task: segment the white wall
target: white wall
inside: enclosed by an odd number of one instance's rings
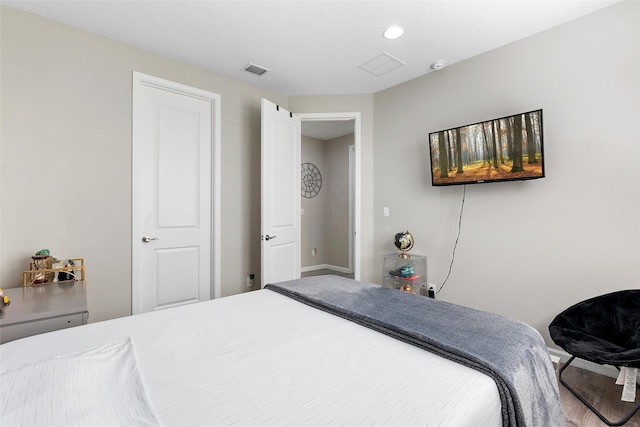
[[[84,257],[86,262],[90,322],[131,314],[131,71],[135,70],[221,94],[222,101],[222,296],[246,291],[245,280],[249,273],[256,273],[256,284],[260,284],[260,98],[265,97],[287,108],[287,97],[135,49],[96,35],[3,6],[0,19],[1,91],[1,199],[0,287],[17,287],[32,254],[42,248],[49,248],[56,257]]]
[[[374,229],[376,258],[394,250],[393,235],[408,228],[416,240],[414,252],[428,255],[428,281],[441,285],[447,273],[457,229],[463,187],[434,187],[430,186],[427,133],[543,107],[546,177],[542,180],[472,185],[467,187],[461,233],[451,276],[438,298],[511,316],[533,325],[549,341],[547,327],[555,314],[582,299],[615,290],[639,287],[640,235],[640,124],[640,2],[624,2],[583,18],[387,90],[375,95],[374,134]],[[391,217],[382,218],[382,206],[390,206]]]

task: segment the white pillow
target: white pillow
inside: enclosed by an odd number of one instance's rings
[[[64,426],[150,426],[159,425],[159,421],[149,401],[138,366],[132,340],[128,338],[104,344],[84,351],[52,358],[15,368],[0,374],[0,425],[7,426],[21,425]]]

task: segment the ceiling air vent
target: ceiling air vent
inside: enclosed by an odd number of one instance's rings
[[[258,76],[261,76],[270,70],[255,64],[249,63],[244,68],[245,71],[249,72]]]
[[[371,59],[365,63],[360,66],[360,68],[376,76],[381,76],[402,66],[406,64],[402,61],[385,52]]]

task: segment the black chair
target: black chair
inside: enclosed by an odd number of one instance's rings
[[[573,305],[555,317],[549,326],[550,335],[553,341],[572,356],[559,371],[559,381],[605,423],[610,426],[622,426],[640,409],[640,402],[618,422],[611,422],[605,417],[563,380],[562,373],[576,357],[598,364],[612,365],[619,369],[623,367],[640,368],[640,289],[619,291],[592,298]]]

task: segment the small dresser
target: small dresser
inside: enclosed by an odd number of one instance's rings
[[[4,308],[4,312],[0,316],[0,344],[29,336],[80,325],[86,324],[88,319],[86,291],[86,286],[84,281],[52,283],[36,286],[3,289],[4,295],[8,296],[11,304]]]

